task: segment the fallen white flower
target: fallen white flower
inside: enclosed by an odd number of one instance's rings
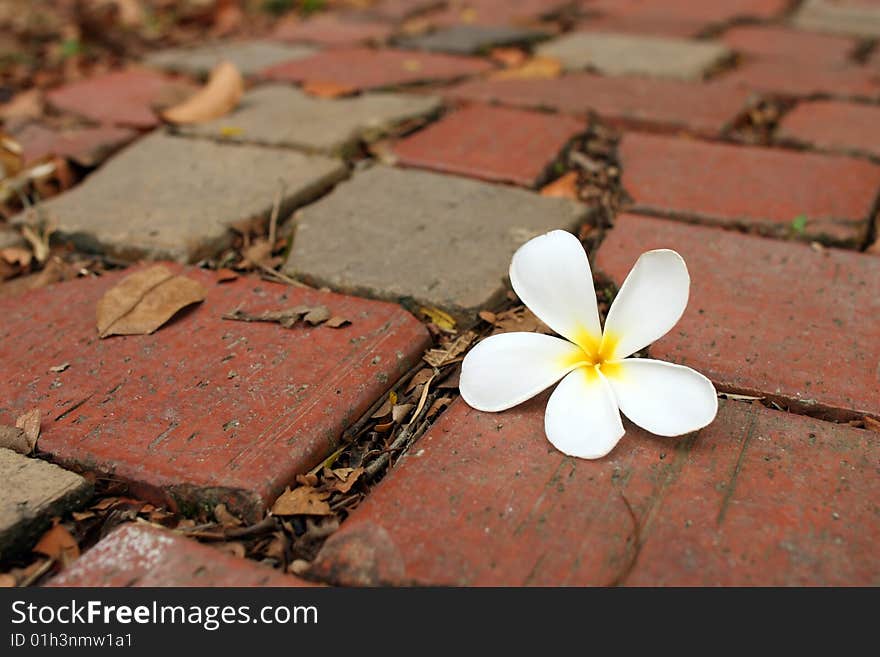
[[[680,318],[688,302],[690,278],[684,261],[676,251],[661,249],[642,254],[628,275],[610,309],[602,332],[588,258],[577,238],[564,231],[554,231],[530,240],[515,253],[509,270],[512,287],[524,304],[549,327],[566,339],[535,333],[507,333],[488,337],[467,354],[462,365],[460,388],[463,399],[476,410],[496,412],[516,406],[563,379],[550,397],[545,414],[545,433],[552,444],[567,455],[592,459],[607,455],[625,433],[620,412],[640,427],[664,437],[690,433],[711,423],[717,413],[717,393],[707,377],[685,366],[644,358],[626,358],[665,335]]]

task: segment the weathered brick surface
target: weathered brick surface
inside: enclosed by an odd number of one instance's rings
[[[50,155],[56,155],[69,158],[84,166],[94,166],[137,136],[137,131],[113,126],[84,127],[63,131],[59,131],[36,124],[29,124],[13,134],[23,150],[23,158],[26,163],[33,162]]]
[[[517,44],[525,44],[543,37],[545,33],[532,29],[503,26],[465,25],[456,25],[430,33],[404,38],[396,41],[396,46],[404,48],[466,55],[480,53],[494,46],[501,46]]]
[[[49,526],[51,517],[82,506],[91,496],[92,486],[82,477],[45,461],[35,458],[29,458],[5,448],[0,448],[0,559],[7,559],[31,547],[41,532]]]
[[[394,152],[401,164],[494,181],[511,182],[532,188],[541,181],[546,170],[560,154],[564,146],[577,134],[586,130],[586,125],[576,119],[507,108],[489,107],[479,105],[460,110],[395,145]]]
[[[55,108],[85,117],[94,121],[143,129],[155,126],[160,122],[153,109],[157,104],[168,99],[176,87],[181,87],[181,82],[173,82],[159,73],[147,70],[135,69],[111,73],[67,84],[48,93],[47,99]]]
[[[448,3],[447,7],[432,13],[425,15],[425,19],[437,26],[464,24],[489,25],[526,25],[557,12],[569,3],[564,0],[470,0],[463,2],[458,0]]]
[[[806,217],[803,235],[822,237],[835,241],[858,243],[864,238],[880,180],[880,168],[868,162],[835,156],[720,144],[633,133],[625,136],[619,146],[623,185],[634,200],[634,208],[638,211],[724,224],[747,226],[769,233],[785,234],[798,216]]]
[[[359,89],[372,89],[435,80],[451,80],[481,73],[490,69],[492,64],[480,59],[441,54],[433,54],[394,50],[340,49],[320,53],[306,59],[284,63],[265,69],[262,74],[267,79],[289,82],[319,82],[332,83]]]
[[[862,154],[880,157],[880,107],[829,101],[815,101],[800,104],[784,116],[776,133],[777,139],[808,145],[820,149],[845,153]]]
[[[287,85],[266,85],[249,92],[244,98],[239,109],[217,120],[180,128],[182,133],[244,143],[267,144],[335,154],[344,152],[356,146],[359,141],[372,141],[384,135],[395,126],[409,120],[428,116],[440,110],[440,100],[433,96],[386,93],[369,93],[352,98],[332,99],[317,99]]]
[[[293,587],[312,585],[292,576],[288,576],[259,563],[237,557],[165,530],[143,524],[124,524],[105,537],[73,564],[46,585],[52,587]]]
[[[593,462],[569,458],[554,450],[543,435],[544,394],[535,400],[499,414],[476,412],[458,400],[323,547],[312,572],[331,581],[348,584],[530,585],[876,585],[880,580],[880,560],[874,546],[880,535],[873,502],[880,491],[875,471],[879,448],[877,434],[736,402],[722,403],[714,424],[684,438],[658,438],[627,424],[627,433],[611,455]]]
[[[740,85],[754,91],[783,96],[802,97],[818,95],[828,95],[836,97],[854,97],[872,99],[880,98],[880,80],[864,67],[852,65],[843,65],[833,68],[819,67],[812,63],[781,58],[763,58],[744,62],[737,68],[723,75],[720,79],[728,83]]]
[[[621,215],[597,254],[596,267],[620,285],[640,253],[655,248],[673,248],[683,255],[691,274],[691,293],[687,311],[673,330],[649,348],[653,357],[688,364],[710,377],[720,389],[765,397],[806,412],[849,418],[870,415],[880,418],[880,390],[877,385],[877,365],[880,360],[880,324],[866,319],[880,316],[880,261],[872,256],[835,249],[817,251],[806,245],[631,215]]]
[[[801,6],[792,19],[792,23],[799,28],[834,33],[847,34],[869,38],[880,36],[880,7],[864,2],[848,3],[825,0],[806,0]]]
[[[823,34],[770,25],[739,25],[727,30],[720,38],[728,47],[748,56],[767,57],[782,57],[810,63],[825,68],[847,62],[857,43],[854,39],[842,36]]]
[[[710,41],[701,41],[642,35],[601,32],[572,32],[538,46],[537,52],[541,55],[559,59],[567,70],[594,69],[606,75],[641,75],[680,79],[698,80],[732,54],[723,44]]]
[[[576,73],[553,79],[532,79],[484,80],[465,82],[450,89],[446,94],[451,99],[501,103],[505,105],[534,108],[547,108],[583,116],[593,111],[606,121],[628,127],[670,131],[685,130],[708,136],[718,136],[746,105],[750,95],[749,91],[741,87],[713,82],[700,84],[675,80],[638,77],[604,77],[587,73]]]
[[[368,42],[383,43],[393,30],[393,26],[387,23],[368,19],[359,19],[331,14],[325,14],[304,20],[285,21],[279,24],[273,33],[273,38],[283,41],[309,43],[326,46],[351,46]]]
[[[507,291],[504,282],[513,252],[528,239],[555,228],[574,229],[587,217],[586,207],[572,201],[542,197],[524,190],[433,173],[376,166],[339,185],[331,194],[298,213],[297,230],[285,272],[347,292],[395,300],[408,297],[420,303],[443,308],[471,322],[477,311],[497,302]]]
[[[281,180],[283,187],[282,210],[287,211],[311,200],[346,175],[346,167],[340,161],[324,157],[246,145],[221,144],[169,136],[158,132],[140,140],[116,156],[78,186],[45,202],[42,206],[58,223],[57,237],[71,242],[85,250],[107,252],[119,258],[132,260],[143,257],[162,258],[193,262],[216,253],[231,242],[230,223],[270,213]],[[24,213],[12,220],[16,222],[32,221],[32,214]]]
[[[152,335],[98,339],[94,317],[95,303],[127,272],[112,273],[97,279],[79,280],[0,301],[0,352],[5,374],[0,384],[0,422],[7,422],[28,409],[39,407],[45,419],[39,448],[61,463],[76,469],[103,472],[130,483],[134,494],[190,512],[201,505],[211,508],[221,502],[254,520],[297,474],[308,470],[337,446],[342,430],[353,422],[419,358],[428,343],[426,331],[417,320],[397,306],[244,278],[219,285],[213,272],[185,268],[185,275],[204,284],[208,298]],[[334,314],[350,319],[351,325],[335,330],[323,326],[286,329],[277,324],[236,322],[222,319],[222,315],[239,308],[252,313],[303,305],[324,305]],[[64,372],[52,373],[49,368],[69,362]]]
[[[170,48],[150,54],[144,60],[147,65],[155,67],[201,77],[206,77],[216,65],[225,60],[232,62],[243,75],[250,76],[265,68],[281,62],[305,58],[315,53],[313,48],[299,46],[295,47],[267,41],[244,41],[242,42],[224,42],[191,48]]]
[[[693,30],[697,32],[709,26],[725,23],[733,19],[754,18],[768,19],[780,15],[787,7],[787,0],[715,0],[711,2],[695,2],[691,0],[652,0],[648,2],[641,0],[589,0],[583,3],[584,10],[617,19],[620,23],[627,21],[632,23],[651,24],[659,26],[674,24],[691,25]]]

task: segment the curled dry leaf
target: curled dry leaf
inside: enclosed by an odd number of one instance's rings
[[[16,427],[22,430],[27,438],[29,446],[29,452],[32,452],[35,448],[40,435],[41,415],[39,408],[35,408],[16,418]]]
[[[325,475],[327,483],[336,491],[343,494],[349,492],[353,486],[364,472],[364,468],[359,467],[355,468],[339,468],[331,470],[325,469]]]
[[[351,321],[345,318],[338,316],[334,316],[327,320],[325,325],[330,328],[340,328],[351,324]]]
[[[244,80],[235,65],[228,61],[223,61],[214,68],[205,86],[189,99],[180,104],[162,112],[162,117],[167,121],[177,124],[189,124],[206,122],[226,115],[238,105],[244,92]]]
[[[444,311],[437,308],[427,306],[429,307],[421,307],[420,312],[428,318],[443,331],[450,332],[454,331],[456,324],[455,319],[450,315]]]
[[[77,542],[67,529],[62,524],[56,524],[44,534],[34,547],[33,551],[46,556],[60,563],[64,566],[79,557],[80,553]]]
[[[180,310],[189,305],[203,301],[205,297],[205,290],[200,283],[182,276],[175,276],[165,267],[158,265],[126,277],[104,295],[97,304],[97,328],[101,338],[113,335],[129,335],[150,334],[163,325]]]
[[[356,88],[333,82],[328,82],[316,80],[304,82],[302,86],[303,92],[314,97],[330,99],[353,95],[357,90]]]
[[[0,425],[0,448],[5,448],[25,455],[30,454],[31,450],[27,435],[21,428],[8,426],[4,425]]]
[[[301,486],[292,490],[288,488],[275,502],[271,511],[273,515],[281,516],[306,515],[326,516],[333,514],[326,500],[329,496],[328,492],[320,491],[310,486]]]
[[[578,200],[578,191],[577,187],[578,175],[576,171],[570,171],[554,181],[543,187],[540,191],[541,195],[547,197],[564,198]]]
[[[559,60],[551,57],[541,56],[536,56],[526,62],[520,66],[503,70],[490,75],[490,79],[537,79],[556,78],[560,76],[562,71],[562,66]]]

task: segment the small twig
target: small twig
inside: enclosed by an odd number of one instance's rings
[[[52,558],[49,558],[38,568],[18,584],[18,587],[24,588],[30,586],[46,573],[56,561]]]
[[[372,479],[389,461],[393,452],[399,451],[408,447],[414,437],[420,434],[428,425],[429,421],[425,418],[417,427],[414,422],[418,419],[415,415],[412,421],[401,431],[389,447],[384,450],[377,459],[366,467],[364,473],[368,478]],[[422,413],[429,406],[426,403],[421,410]],[[436,396],[436,392],[432,397],[432,403]]]
[[[314,289],[313,287],[283,274],[262,263],[257,263],[257,265],[261,271],[278,281],[297,287],[309,289]]]
[[[285,189],[284,181],[279,181],[279,186],[274,201],[272,211],[270,216],[269,235],[269,242],[273,249],[276,242],[277,230],[277,224],[282,197]]]

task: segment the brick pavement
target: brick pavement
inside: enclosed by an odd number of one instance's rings
[[[691,303],[677,328],[648,349],[650,355],[688,364],[709,375],[719,390],[755,398],[726,400],[716,422],[693,436],[659,440],[631,427],[617,449],[601,461],[572,461],[552,449],[542,432],[543,397],[499,415],[471,411],[460,399],[443,411],[324,547],[309,576],[334,584],[879,584],[876,474],[878,399],[878,233],[880,90],[880,12],[874,4],[809,0],[794,6],[781,0],[547,2],[543,0],[385,0],[298,20],[282,19],[261,35],[145,55],[145,67],[102,73],[48,91],[52,121],[15,125],[28,160],[55,153],[88,173],[75,188],[40,205],[58,223],[57,240],[116,260],[216,258],[233,243],[232,226],[269,215],[280,189],[279,234],[289,241],[282,272],[333,291],[305,290],[246,276],[220,286],[209,271],[186,269],[208,287],[208,299],[151,335],[97,340],[92,313],[98,296],[125,272],[2,296],[0,423],[35,405],[45,411],[38,455],[14,457],[24,470],[50,468],[53,481],[80,480],[44,460],[85,473],[115,473],[141,495],[189,513],[223,499],[254,522],[293,479],[334,449],[341,431],[377,402],[430,345],[429,333],[406,311],[422,304],[446,310],[466,326],[485,308],[509,302],[505,277],[512,251],[535,234],[558,227],[588,235],[599,283],[611,294],[640,252],[675,247],[686,259],[692,276]],[[300,584],[294,579],[181,538],[132,525],[114,532],[55,581],[58,585]],[[248,93],[234,114],[173,133],[160,125],[157,110],[189,93],[220,58],[231,58],[249,78]],[[227,322],[218,317],[241,302],[258,309],[320,300],[353,322],[339,330]],[[26,547],[40,527],[82,501],[57,487],[27,520],[4,516],[4,542]],[[571,166],[580,167],[581,196],[594,205],[542,197],[536,189]],[[562,71],[516,68],[531,53],[559,59]],[[22,242],[6,225],[1,256],[15,259]],[[620,134],[611,150],[594,137],[609,125]],[[626,194],[621,212],[611,203],[617,179]],[[584,152],[570,156],[571,138],[587,134]]]

